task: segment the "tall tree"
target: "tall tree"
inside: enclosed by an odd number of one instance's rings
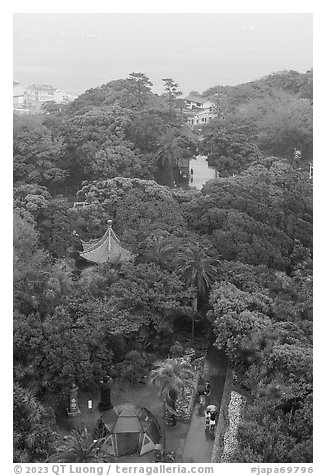
[[[151,88],[153,85],[149,79],[144,73],[134,72],[129,74],[129,78],[128,79],[135,85],[138,107],[140,108],[145,105],[146,97],[151,91]]]
[[[181,96],[182,96],[182,92],[178,89],[179,85],[171,78],[163,78],[162,80],[164,83],[165,97],[166,97],[170,112],[171,116],[172,116],[176,109],[178,105],[178,101]]]
[[[173,127],[168,129],[166,133],[161,137],[158,144],[159,148],[157,152],[157,157],[162,174],[162,182],[170,186],[172,186],[174,182],[174,170],[177,165],[178,161],[182,157],[181,138],[176,128]]]
[[[194,289],[193,300],[192,327],[192,341],[194,341],[194,323],[195,315],[197,312],[198,297],[205,297],[207,294],[218,274],[219,261],[208,254],[209,250],[198,242],[195,243],[187,246],[178,253],[176,258],[177,266],[177,271],[185,282],[188,287]]]

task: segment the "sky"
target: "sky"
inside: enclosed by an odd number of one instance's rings
[[[141,72],[146,74],[154,84],[153,91],[161,94],[163,85],[162,78],[171,77],[178,83],[183,93],[187,94],[192,90],[201,92],[215,85],[234,85],[257,79],[273,72],[292,69],[302,73],[313,66],[312,41],[312,13],[306,13],[159,13],[15,13],[13,19],[13,78],[26,86],[33,83],[50,85],[77,94],[115,79],[124,78],[132,72]]]

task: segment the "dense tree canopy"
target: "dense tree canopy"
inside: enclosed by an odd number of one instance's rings
[[[312,220],[311,183],[298,171],[294,171],[291,166],[284,161],[271,158],[252,165],[241,175],[208,183],[203,189],[203,193],[184,205],[185,215],[189,225],[193,230],[208,235],[212,243],[221,256],[229,260],[238,260],[250,264],[266,264],[277,269],[286,270],[290,265],[290,259],[295,239],[299,240],[305,247],[311,247]]]
[[[155,230],[165,230],[169,232],[182,233],[185,229],[185,223],[179,206],[168,189],[158,184],[154,181],[131,179],[117,177],[111,180],[104,180],[87,184],[78,192],[81,197],[85,197],[90,206],[84,212],[89,226],[89,218],[95,215],[101,216],[105,223],[108,218],[113,219],[115,229],[123,241],[135,247]],[[93,230],[89,229],[93,235]]]
[[[204,95],[217,99],[217,118],[203,128],[204,141],[201,148],[208,156],[212,162],[217,164],[222,175],[226,176],[241,172],[259,155],[271,155],[295,161],[295,166],[307,169],[308,163],[312,161],[312,150],[313,142],[312,123],[313,119],[312,108],[312,70],[302,74],[293,71],[286,71],[270,75],[260,80],[233,87],[229,86],[217,86],[206,91]],[[300,151],[300,157],[295,160],[295,150]]]
[[[215,86],[202,94],[213,99],[216,118],[201,128],[199,136],[186,122],[185,105],[176,82],[170,78],[163,79],[165,90],[160,96],[152,92],[150,78],[138,72],[87,91],[70,104],[59,106],[45,104],[41,114],[14,117],[14,347],[14,460],[23,462],[46,461],[51,452],[60,459],[64,451],[72,451],[81,439],[73,438],[54,450],[51,418],[46,409],[46,401],[66,395],[73,380],[83,390],[90,390],[106,374],[117,375],[133,384],[148,372],[153,361],[164,359],[191,343],[198,350],[212,342],[226,354],[234,375],[237,390],[248,397],[237,436],[239,445],[233,462],[311,462],[312,453],[312,182],[309,178],[306,165],[312,161],[312,70],[303,74],[290,71],[270,75],[257,81],[236,86]],[[131,262],[94,265],[80,256],[81,242],[100,238],[107,231],[107,219],[113,220],[113,229],[132,255]],[[177,190],[178,163],[199,153],[207,155],[209,163],[217,166],[220,177],[206,183],[200,191]],[[204,323],[200,341],[196,332],[190,337],[190,316],[193,331]],[[165,366],[152,375],[160,375],[160,387],[164,389]],[[93,449],[86,434],[85,453],[92,459]],[[294,149],[301,152],[294,158]]]

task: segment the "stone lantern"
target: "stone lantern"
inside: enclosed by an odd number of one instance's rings
[[[78,386],[74,383],[73,382],[70,388],[69,405],[69,406],[67,410],[67,413],[69,417],[77,416],[81,414],[78,403]]]

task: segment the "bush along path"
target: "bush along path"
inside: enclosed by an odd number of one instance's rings
[[[198,402],[192,416],[189,429],[186,440],[183,453],[183,462],[188,463],[189,462],[199,463],[210,462],[212,454],[214,442],[213,438],[208,436],[205,430],[205,419],[204,412],[200,410]],[[211,404],[217,406],[217,414],[219,414],[227,369],[227,359],[224,353],[211,346],[208,350],[205,360],[203,380],[210,380],[210,393],[206,398],[206,405]]]

